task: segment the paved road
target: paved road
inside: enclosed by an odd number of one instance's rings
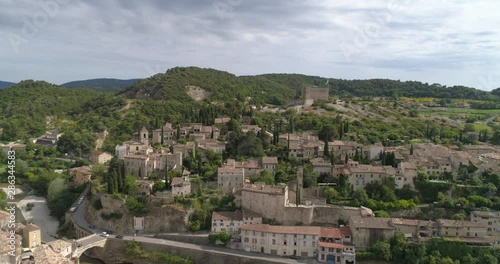
[[[197,250],[201,250],[207,252],[219,253],[236,256],[236,257],[241,256],[251,257],[251,258],[256,260],[273,261],[277,263],[285,263],[289,264],[298,263],[312,263],[316,262],[310,259],[299,261],[283,257],[278,257],[261,254],[229,249],[225,248],[220,248],[179,242],[154,238],[137,236],[125,236],[123,240],[135,240],[133,241],[152,243],[180,247],[188,249]]]
[[[86,246],[90,244],[92,244],[99,241],[107,239],[104,237],[99,235],[95,235],[93,236],[89,236],[82,238],[78,240],[77,241],[79,245]]]
[[[31,221],[35,224],[41,228],[41,241],[46,243],[52,241],[57,239],[52,236],[56,236],[56,234],[59,222],[56,218],[50,216],[50,211],[47,206],[46,199],[42,197],[29,195],[17,203],[18,209],[19,207],[24,217],[28,222]],[[26,211],[26,205],[29,203],[34,203],[35,205],[30,211]]]
[[[89,226],[91,225],[86,221],[85,216],[85,208],[87,201],[86,195],[89,190],[88,186],[84,191],[78,198],[72,206],[72,207],[76,206],[77,210],[73,213],[72,212],[72,217],[75,223],[79,226],[89,231],[94,233],[99,234],[107,230],[96,228],[91,229]],[[82,204],[78,205],[78,201],[80,197],[84,197]]]

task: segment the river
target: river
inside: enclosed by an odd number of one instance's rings
[[[98,259],[92,258],[89,257],[83,254],[82,254],[80,258],[80,264],[104,264],[106,263]]]

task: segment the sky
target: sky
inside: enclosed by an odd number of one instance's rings
[[[26,79],[45,80],[52,83],[61,84],[69,81],[96,78],[117,78],[121,79],[144,78],[177,66],[195,66],[223,70],[238,75],[253,75],[267,73],[298,73],[332,78],[351,79],[385,78],[399,80],[411,80],[448,85],[464,85],[488,91],[500,86],[500,0],[310,0],[306,1],[286,0],[152,0],[146,1],[122,0],[0,0],[0,80],[16,82]]]

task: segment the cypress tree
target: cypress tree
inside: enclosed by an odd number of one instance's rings
[[[324,158],[329,158],[330,156],[328,143],[327,139],[325,139],[324,146]]]
[[[162,147],[164,144],[164,130],[162,125],[161,130],[161,143],[160,141]]]
[[[414,148],[413,144],[411,144],[410,151],[410,155],[414,155]]]
[[[118,182],[118,178],[119,178],[117,174],[116,170],[115,170],[112,175],[113,175],[113,193],[117,193],[118,191],[118,186],[119,186]]]

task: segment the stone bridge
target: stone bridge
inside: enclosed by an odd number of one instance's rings
[[[76,260],[77,264],[79,262],[78,260],[81,255],[87,250],[94,247],[100,247],[104,248],[107,240],[107,238],[94,234],[92,235],[75,240],[76,245],[75,249],[72,254],[72,258]]]

